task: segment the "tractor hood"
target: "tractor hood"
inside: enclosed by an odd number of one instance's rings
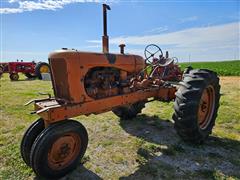
[[[75,50],[63,50],[55,51],[49,55],[49,62],[51,69],[54,91],[56,98],[64,99],[68,102],[73,103],[78,103],[88,99],[84,87],[84,78],[89,70],[96,67],[113,67],[132,74],[139,73],[145,66],[145,62],[142,57],[137,55],[123,54],[100,53],[88,52],[83,52]]]

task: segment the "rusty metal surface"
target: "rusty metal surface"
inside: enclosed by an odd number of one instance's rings
[[[108,111],[115,107],[134,103],[152,97],[155,99],[163,101],[170,101],[174,99],[176,90],[175,86],[169,85],[165,86],[165,82],[161,74],[164,73],[164,67],[159,66],[154,66],[149,76],[143,75],[137,76],[145,67],[145,63],[142,57],[135,55],[115,54],[110,56],[110,54],[85,52],[81,52],[74,50],[65,50],[67,49],[50,54],[49,59],[52,69],[53,83],[56,101],[36,103],[37,114],[41,116],[45,120],[50,123],[80,115],[87,115],[92,113],[96,114]],[[175,66],[172,62],[168,67],[171,73],[166,77],[173,78],[178,77],[174,70]],[[59,103],[61,99],[63,103]]]
[[[109,64],[114,64],[116,61],[116,55],[114,54],[108,53],[104,54],[106,55],[107,59],[109,62]]]
[[[46,121],[50,123],[77,116],[82,115],[92,114],[92,113],[96,114],[108,111],[115,107],[127,104],[131,104],[138,101],[143,100],[145,100],[150,97],[157,97],[158,95],[158,88],[152,89],[154,88],[147,90],[143,90],[123,95],[110,97],[98,100],[91,101],[83,103],[77,104],[69,104],[61,105],[56,101],[55,100],[47,101],[39,103],[36,103],[36,107],[37,113],[40,116]]]
[[[162,87],[159,89],[158,87],[154,88],[136,91],[132,93],[128,93],[123,95],[115,96],[87,102],[76,104],[67,104],[61,105],[55,100],[48,100],[41,102],[35,104],[35,109],[38,115],[42,117],[43,119],[49,123],[51,123],[65,119],[81,115],[97,114],[111,110],[115,107],[134,103],[140,101],[145,100],[151,97],[162,100],[169,101],[175,98],[174,94],[177,88],[166,87]]]
[[[56,98],[64,99],[70,103],[79,103],[85,101],[89,101],[93,99],[88,95],[84,86],[84,78],[89,70],[96,67],[109,67],[118,69],[126,72],[129,74],[134,74],[139,72],[145,67],[145,63],[142,57],[135,55],[129,55],[115,54],[115,64],[110,64],[108,59],[105,54],[101,53],[80,52],[71,50],[61,50],[51,54],[50,53],[49,60],[52,70],[53,85]]]
[[[108,38],[109,40],[108,36],[102,36],[102,46],[103,50],[102,48],[103,53],[108,53],[109,51],[109,42]]]
[[[58,58],[54,60],[56,61],[51,61],[52,71],[52,72],[54,75],[53,77],[55,93],[56,97],[62,97],[60,98],[65,99],[70,100],[71,99],[71,95],[69,91],[68,77],[67,66],[66,60],[63,58]]]

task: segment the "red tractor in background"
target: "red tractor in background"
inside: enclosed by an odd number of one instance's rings
[[[9,73],[9,76],[12,81],[16,81],[20,78],[19,77],[18,73],[22,73],[28,78],[37,78],[42,79],[41,73],[48,73],[50,72],[50,68],[48,63],[43,62],[39,62],[37,63],[33,61],[31,62],[23,62],[22,59],[19,63],[18,59],[16,62],[6,62],[0,63],[0,78],[3,73]]]

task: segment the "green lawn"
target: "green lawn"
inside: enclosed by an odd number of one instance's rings
[[[209,62],[202,62],[180,63],[182,69],[190,65],[194,68],[203,68],[212,70],[216,72],[220,75],[225,76],[240,76],[240,60],[236,60],[234,61],[227,61]]]
[[[82,116],[75,118],[79,121],[82,122],[87,129],[89,134],[89,145],[85,156],[77,169],[62,179],[97,179],[101,178],[106,179],[190,179],[240,179],[240,114],[239,110],[240,104],[240,77],[222,77],[221,80],[222,89],[221,105],[213,134],[204,145],[196,146],[184,143],[178,136],[174,130],[171,118],[173,111],[173,103],[152,102],[147,104],[142,114],[130,121],[121,121],[113,113],[109,112],[98,115]],[[26,107],[22,105],[31,99],[44,97],[37,94],[37,92],[52,92],[51,83],[37,80],[32,81],[26,80],[21,75],[21,81],[15,82],[11,82],[6,74],[0,81],[0,113],[1,117],[0,122],[0,179],[34,179],[35,176],[31,169],[26,166],[20,156],[19,148],[22,136],[24,132],[30,124],[38,118],[36,115],[29,115],[32,109],[32,105]]]

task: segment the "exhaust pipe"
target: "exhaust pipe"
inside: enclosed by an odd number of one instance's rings
[[[102,44],[102,49],[103,53],[108,53],[109,51],[109,39],[107,33],[107,10],[111,10],[110,6],[106,4],[103,4],[103,29]]]

